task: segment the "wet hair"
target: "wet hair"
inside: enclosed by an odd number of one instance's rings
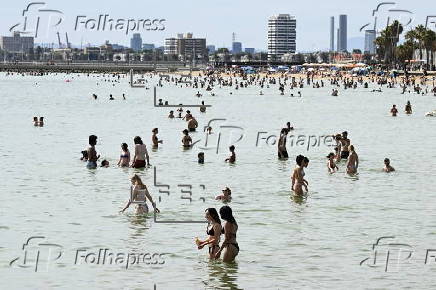
[[[125,151],[129,150],[128,149],[128,145],[126,143],[122,143],[121,146],[121,148]]]
[[[97,136],[95,135],[90,135],[89,138],[89,145],[90,145],[92,146],[97,144]]]
[[[101,167],[103,167],[110,164],[109,163],[106,159],[102,161],[101,162]]]
[[[217,211],[215,208],[208,208],[204,211],[206,212],[211,216],[212,220],[219,224],[221,224],[221,221]]]
[[[134,139],[134,143],[137,144],[141,144],[142,146],[143,142],[142,140],[141,137],[137,136],[136,136]]]
[[[286,128],[282,128],[281,133],[282,134],[284,134],[288,132],[288,129]]]
[[[203,156],[204,156],[204,152],[199,152],[198,155],[198,157]]]
[[[306,164],[308,164],[309,163],[309,159],[307,157],[303,157],[305,158],[303,159]]]
[[[232,209],[228,206],[224,206],[222,207],[221,207],[219,212],[222,219],[226,221],[234,224],[237,225],[237,223],[232,213]]]
[[[33,120],[36,121],[38,120],[38,117],[34,116],[36,117],[33,117]]]
[[[45,117],[40,117],[40,120],[41,122],[44,118]]]
[[[171,109],[170,113],[174,113],[173,109],[172,111]]]
[[[349,148],[350,151],[354,151],[354,146],[352,145],[350,145]]]
[[[296,157],[296,161],[297,165],[301,166],[303,161],[304,161],[304,157],[303,155],[299,155]]]
[[[185,134],[188,134],[190,132],[186,129],[185,128],[182,132]]]
[[[390,159],[389,158],[385,158],[384,161],[384,163],[390,163]]]
[[[345,131],[341,133],[343,134],[342,135],[345,137],[349,134],[347,133],[349,132]]]
[[[328,159],[333,156],[336,155],[332,152],[330,153],[326,156]]]
[[[158,128],[154,128],[152,131],[152,133],[156,133],[154,132],[158,131]]]
[[[232,145],[229,147],[230,151],[234,151],[235,150],[235,146],[233,145]]]

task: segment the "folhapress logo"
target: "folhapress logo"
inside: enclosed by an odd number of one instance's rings
[[[161,31],[165,30],[165,19],[127,19],[123,18],[115,19],[112,18],[107,14],[103,15],[100,15],[96,18],[88,18],[87,16],[81,15],[76,17],[75,25],[74,30],[76,31],[80,30],[97,31],[118,31],[123,32],[127,35],[130,32],[138,32],[142,30],[149,31]]]
[[[125,33],[127,36],[130,32],[153,31],[161,31],[165,30],[165,25],[166,19],[153,17],[136,19],[132,18],[113,18],[108,14],[100,14],[96,17],[89,17],[85,15],[80,15],[69,19],[74,19],[70,29],[66,28],[67,17],[62,11],[55,9],[49,9],[45,2],[30,2],[21,13],[22,20],[10,27],[9,32],[16,33],[34,37],[36,39],[49,38],[59,34],[62,28],[63,32],[76,31],[105,32],[112,31]]]

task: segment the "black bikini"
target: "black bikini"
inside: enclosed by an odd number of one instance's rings
[[[229,244],[234,246],[238,251],[238,253],[240,249],[239,248],[238,243],[226,243],[227,245]],[[222,234],[225,234],[225,231],[223,226],[221,233],[222,231]],[[236,238],[236,233],[232,233],[233,234]]]
[[[207,232],[207,235],[212,236],[216,235],[215,234],[213,226],[212,227],[209,231],[207,226],[206,234]],[[213,250],[216,246],[217,247],[219,248],[219,244],[214,244],[210,246],[209,247],[209,253],[213,252]]]

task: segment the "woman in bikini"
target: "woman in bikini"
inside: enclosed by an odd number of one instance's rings
[[[202,249],[205,245],[209,245],[209,255],[211,259],[215,259],[215,255],[220,249],[219,245],[222,228],[220,219],[217,210],[214,208],[208,208],[205,212],[205,216],[208,221],[208,224],[206,230],[208,237],[206,240],[202,241],[197,238],[196,242],[198,249]]]
[[[128,167],[130,163],[130,151],[128,150],[128,146],[126,143],[122,143],[121,147],[122,149],[120,155],[119,161],[118,162],[118,166],[123,167]]]
[[[300,196],[303,195],[303,187],[302,189],[304,182],[304,171],[302,170],[304,161],[304,156],[300,155],[299,154],[296,158],[296,163],[297,165],[294,170],[291,178],[292,182],[291,189],[295,194]]]
[[[132,186],[131,191],[131,196],[128,202],[124,208],[119,212],[124,212],[132,203],[136,204],[136,214],[148,214],[149,210],[146,202],[147,198],[151,203],[153,208],[156,213],[160,212],[148,191],[146,185],[144,184],[139,176],[135,174],[131,179]]]
[[[229,263],[234,261],[235,257],[239,254],[239,247],[236,239],[236,235],[238,228],[237,223],[232,213],[232,209],[228,206],[224,206],[220,208],[220,213],[221,219],[225,221],[223,227],[222,232],[225,238],[219,250],[215,255],[215,258],[219,258],[222,251],[223,255],[223,262]]]

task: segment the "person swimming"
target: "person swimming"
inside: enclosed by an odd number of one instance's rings
[[[103,167],[108,168],[109,166],[109,160],[108,162],[105,158],[102,162],[101,160],[101,164],[100,167]]]
[[[35,127],[39,126],[38,117],[33,117],[33,122]]]
[[[39,120],[38,125],[39,127],[43,127],[44,125],[44,117],[40,117]]]
[[[122,148],[120,155],[119,160],[117,164],[118,166],[123,167],[128,167],[130,163],[130,151],[128,150],[128,146],[126,143],[122,143],[121,146],[121,150]]]
[[[223,252],[223,262],[228,263],[234,261],[235,257],[239,254],[240,249],[236,239],[238,229],[238,225],[233,215],[232,210],[229,206],[224,206],[220,208],[220,213],[221,219],[225,221],[223,226],[222,233],[225,237],[223,242],[220,248],[216,254],[214,255],[217,260]]]
[[[136,204],[136,214],[148,214],[149,210],[147,204],[147,198],[151,203],[153,208],[156,213],[160,212],[152,198],[146,186],[142,181],[140,177],[136,173],[131,179],[131,185],[132,183],[131,191],[131,195],[129,200],[124,208],[119,212],[123,213],[132,203]]]
[[[215,197],[216,200],[220,200],[224,202],[230,202],[232,198],[231,193],[231,189],[228,187],[227,187],[222,190],[222,194]]]
[[[385,158],[384,161],[385,168],[384,166],[383,171],[388,173],[391,172],[395,171],[395,170],[390,164],[390,160],[389,158]]]
[[[206,230],[206,234],[208,235],[208,238],[202,241],[197,238],[196,239],[197,248],[200,249],[207,245],[209,246],[209,255],[210,259],[217,259],[216,255],[220,250],[219,242],[220,244],[220,238],[222,231],[221,221],[219,217],[218,213],[215,208],[209,208],[205,210],[205,218],[207,219],[208,223]]]

